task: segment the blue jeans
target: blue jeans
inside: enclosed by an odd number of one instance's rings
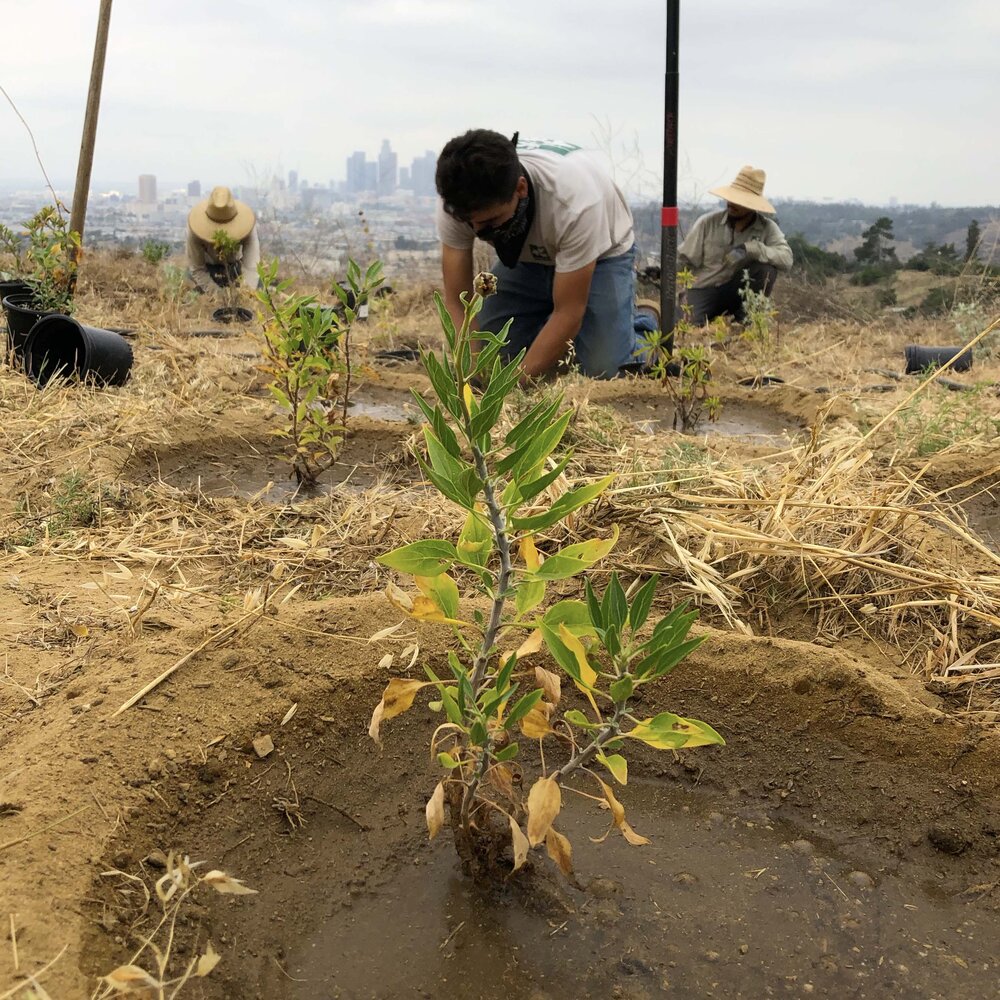
[[[577,365],[588,376],[601,379],[617,378],[620,367],[634,362],[637,344],[635,305],[635,247],[620,256],[600,260],[596,263],[585,314],[574,344]],[[486,299],[478,318],[479,328],[497,333],[509,318],[513,317],[506,350],[508,358],[529,347],[547,321],[553,309],[553,287],[555,268],[550,265],[520,262],[512,269],[497,261],[492,269],[498,280],[498,294]]]

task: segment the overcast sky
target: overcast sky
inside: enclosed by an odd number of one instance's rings
[[[665,0],[173,0],[117,0],[113,10],[94,173],[95,184],[118,183],[134,191],[138,173],[156,173],[162,186],[198,178],[204,185],[235,184],[294,168],[311,183],[344,178],[346,156],[360,148],[374,158],[384,137],[390,139],[403,164],[470,127],[483,127],[610,148],[621,181],[659,201],[662,161]],[[685,0],[681,9],[679,147],[681,200],[704,196],[706,188],[729,181],[743,163],[764,167],[769,196],[974,205],[1000,203],[1000,2],[996,0],[756,0]],[[71,187],[79,146],[99,0],[3,0],[0,81],[33,128],[44,161],[56,184]],[[0,98],[0,183],[40,179],[29,138],[8,104]]]

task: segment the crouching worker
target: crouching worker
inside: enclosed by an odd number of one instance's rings
[[[622,367],[636,362],[635,255],[632,214],[621,192],[603,167],[577,146],[552,142],[511,139],[493,131],[477,128],[447,142],[436,164],[436,187],[440,197],[437,213],[446,307],[457,326],[465,315],[459,294],[473,291],[473,244],[477,238],[491,245],[499,258],[493,269],[498,279],[498,294],[486,299],[477,321],[480,329],[497,332],[512,318],[507,350],[509,358],[526,349],[523,365],[526,379],[552,371],[573,344],[576,363],[587,376],[604,379],[615,378]]]
[[[190,279],[200,293],[210,291],[216,286],[225,287],[242,284],[257,289],[259,282],[257,269],[260,259],[260,249],[254,212],[244,203],[234,199],[229,188],[219,186],[212,189],[210,196],[196,205],[188,215],[187,252]]]
[[[779,271],[789,271],[793,262],[792,252],[778,224],[765,216],[776,211],[763,194],[766,176],[763,170],[744,166],[731,185],[709,191],[726,201],[726,208],[700,216],[678,249],[678,267],[692,272],[695,281],[685,294],[692,324],[700,326],[722,315],[731,315],[740,323],[745,322],[744,305],[739,291],[748,280],[750,290],[770,296]]]

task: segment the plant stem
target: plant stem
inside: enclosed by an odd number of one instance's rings
[[[551,775],[554,780],[558,781],[568,776],[577,770],[589,764],[596,754],[607,743],[616,738],[620,732],[620,719],[624,709],[624,704],[616,707],[615,715],[596,733],[591,743],[581,751],[573,756],[560,768]]]

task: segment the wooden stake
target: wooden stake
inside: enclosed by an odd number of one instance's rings
[[[70,229],[83,236],[89,191],[106,52],[111,13],[112,0],[101,0],[90,82],[75,186],[71,211]]]

